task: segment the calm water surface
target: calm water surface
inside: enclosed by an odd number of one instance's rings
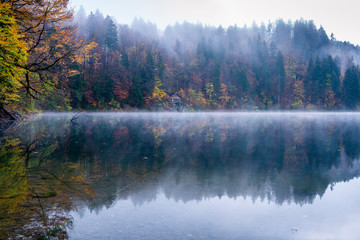
[[[0,239],[50,237],[77,239],[360,239],[360,160],[360,114],[354,113],[111,113],[81,114],[74,118],[74,114],[48,114],[38,115],[2,135],[0,150]]]

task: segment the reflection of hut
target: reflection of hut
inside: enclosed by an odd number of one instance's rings
[[[177,93],[173,93],[171,94],[170,95],[170,99],[173,104],[181,104],[182,97]]]

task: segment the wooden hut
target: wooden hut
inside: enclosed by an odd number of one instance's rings
[[[173,104],[181,104],[182,98],[178,93],[173,93],[171,94],[170,95],[170,99]]]

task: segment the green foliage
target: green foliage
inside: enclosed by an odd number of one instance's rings
[[[105,43],[107,47],[111,50],[116,50],[118,46],[118,35],[117,28],[115,24],[112,19],[108,16],[107,16],[105,20],[105,25],[106,23],[105,29],[106,27],[105,36]]]
[[[328,73],[327,78],[325,91],[324,108],[329,109],[333,109],[336,103],[335,92],[334,94],[333,87],[331,77],[330,73],[329,75]]]
[[[131,90],[130,95],[133,101],[133,103],[135,106],[136,107],[142,106],[143,101],[143,97],[144,97],[142,92],[141,89],[140,85],[140,81],[139,77],[135,77],[135,82],[134,80],[133,88]]]
[[[281,97],[284,93],[285,85],[285,71],[283,55],[282,54],[279,50],[276,56],[276,70],[278,75],[277,76],[276,83],[277,87],[276,91],[277,95],[277,104],[280,105],[281,105]]]
[[[354,66],[352,66],[346,71],[345,76],[343,83],[343,97],[345,106],[350,109],[355,109],[359,103],[360,99],[360,88],[359,90],[360,73],[358,68]]]

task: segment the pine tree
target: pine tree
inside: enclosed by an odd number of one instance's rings
[[[129,67],[129,62],[128,55],[126,52],[122,54],[121,57],[121,65],[125,67],[127,70]]]
[[[118,35],[117,28],[113,20],[108,16],[107,16],[105,20],[106,27],[105,36],[105,43],[109,50],[116,50],[118,47]]]
[[[277,104],[280,105],[281,105],[281,98],[284,92],[285,84],[285,72],[283,55],[282,55],[281,51],[279,51],[276,56],[276,62],[277,80]]]
[[[353,65],[353,66],[348,69],[347,69],[343,83],[343,102],[345,106],[346,107],[350,109],[355,109],[360,100],[359,81],[360,80],[359,75],[359,69]]]

